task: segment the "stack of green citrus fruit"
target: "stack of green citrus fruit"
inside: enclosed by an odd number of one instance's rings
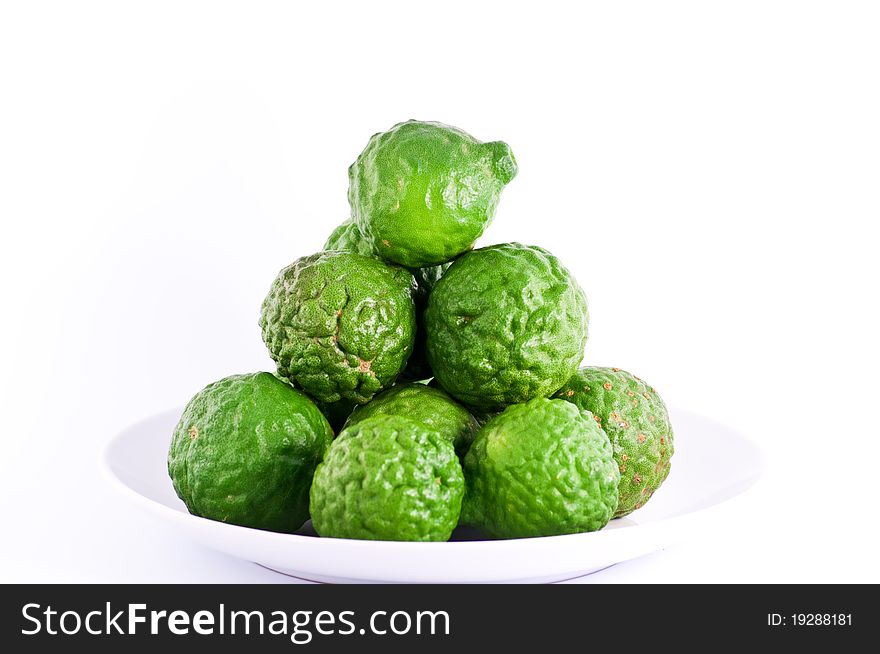
[[[310,518],[320,536],[360,539],[446,541],[458,524],[470,525],[491,538],[529,537],[594,531],[644,505],[668,475],[674,440],[666,407],[652,387],[622,369],[580,366],[588,334],[587,298],[575,279],[553,254],[539,247],[514,242],[473,249],[493,219],[502,190],[516,175],[517,165],[510,147],[501,141],[481,143],[463,131],[439,123],[408,121],[374,136],[349,169],[350,218],[333,230],[322,251],[298,259],[279,272],[262,304],[260,327],[277,372],[231,376],[206,387],[189,402],[173,435],[167,463],[175,489],[192,514],[245,526],[292,533]]]

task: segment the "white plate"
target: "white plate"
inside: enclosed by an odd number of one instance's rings
[[[385,542],[319,538],[307,527],[297,534],[283,534],[226,524],[190,515],[176,495],[166,470],[166,450],[181,410],[173,410],[146,419],[119,433],[105,450],[105,467],[113,483],[133,500],[190,537],[214,549],[264,565],[285,574],[316,581],[395,582],[441,583],[448,582],[524,582],[555,581],[580,576],[659,549],[682,539],[694,529],[707,525],[721,504],[743,493],[758,480],[763,466],[759,449],[743,436],[711,420],[686,411],[672,411],[676,449],[669,477],[645,507],[623,519],[614,520],[600,532],[550,537],[494,541],[480,540],[475,532],[459,529],[447,543]]]

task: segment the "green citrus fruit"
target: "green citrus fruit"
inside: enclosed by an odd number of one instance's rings
[[[609,437],[620,472],[619,499],[616,517],[624,516],[644,505],[667,477],[670,467],[670,459],[674,451],[672,426],[664,403],[653,387],[627,372],[617,368],[583,367],[553,396],[570,401],[582,409],[590,411]]]
[[[479,426],[482,427],[490,419],[501,413],[502,410],[496,410],[486,411],[478,409],[469,409],[470,413],[476,420]],[[430,388],[434,388],[442,390],[442,388],[436,378],[432,378],[427,384]]]
[[[464,482],[459,461],[449,440],[420,422],[399,416],[377,415],[348,426],[331,445],[322,464],[317,468],[311,490],[311,512],[313,525],[320,536],[372,540],[419,541],[447,541],[458,522],[464,490]]]
[[[303,394],[270,373],[235,375],[211,384],[197,394],[188,404],[174,432],[168,455],[168,470],[176,492],[192,514],[233,524],[289,533],[296,530],[309,518],[309,491],[314,471],[332,440],[332,431],[317,407]]]
[[[480,426],[469,411],[456,402],[443,390],[416,383],[396,385],[374,397],[372,401],[355,409],[348,419],[346,428],[377,415],[394,415],[406,417],[420,422],[439,433],[453,445],[459,457],[463,457]]]
[[[426,338],[423,317],[429,295],[435,284],[442,276],[449,264],[411,269],[416,282],[414,297],[416,312],[416,331],[412,353],[399,378],[403,381],[417,381],[431,378],[433,374],[428,363],[425,348]],[[335,229],[324,245],[324,250],[337,250],[353,252],[369,256],[376,256],[353,221],[349,219]]]
[[[370,245],[362,236],[357,226],[351,219],[347,219],[334,230],[328,238],[324,246],[323,250],[332,250],[353,252],[367,256],[376,256]]]
[[[412,268],[445,263],[472,247],[492,220],[503,188],[516,174],[517,166],[509,146],[502,142],[481,143],[459,129],[435,122],[409,121],[395,125],[390,131],[375,134],[349,169],[349,201],[355,221],[375,252],[386,260]]]
[[[365,403],[376,393],[392,383],[403,368],[412,351],[415,327],[415,310],[413,299],[414,278],[406,269],[388,265],[374,258],[347,252],[329,251],[301,258],[280,272],[263,303],[260,323],[264,340],[278,367],[278,373],[322,403],[329,404],[343,400],[355,403]]]
[[[552,254],[538,247],[509,243],[485,247],[462,255],[449,268],[431,293],[425,315],[428,359],[439,384],[454,397],[465,404],[483,411],[498,410],[508,405],[550,395],[571,377],[582,359],[587,336],[588,314],[585,296],[576,281]]]
[[[618,472],[607,435],[597,425],[590,414],[569,403],[538,397],[528,402],[508,407],[504,412],[488,421],[478,433],[463,463],[467,487],[462,520],[492,537],[507,538],[546,536],[598,530],[605,526],[614,513],[617,503]]]

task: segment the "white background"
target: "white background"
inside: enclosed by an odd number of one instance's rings
[[[0,352],[0,439],[0,581],[287,581],[282,577],[183,540],[115,494],[99,473],[100,451],[115,432],[143,417],[184,403],[206,383],[232,373],[272,368],[256,326],[260,302],[278,268],[321,247],[328,232],[348,215],[346,170],[371,135],[407,118],[447,121],[483,139],[510,143],[521,166],[481,244],[514,240],[546,246],[567,263],[589,295],[592,319],[586,362],[627,368],[652,382],[671,405],[692,409],[737,428],[762,445],[768,474],[748,505],[726,528],[593,576],[592,581],[880,581],[877,500],[880,486],[877,227],[880,205],[880,19],[870,2],[749,2],[506,3],[447,2],[271,3],[259,2],[5,3],[0,11]]]

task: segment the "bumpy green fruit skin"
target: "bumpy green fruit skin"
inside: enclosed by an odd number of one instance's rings
[[[486,411],[478,409],[469,409],[471,414],[476,420],[480,427],[484,425],[492,418],[500,414],[503,410],[494,410]],[[432,378],[428,384],[429,387],[443,390],[436,378]]]
[[[335,229],[325,243],[323,250],[335,250],[352,252],[366,256],[376,256],[370,244],[365,240],[357,226],[351,219],[347,219]]]
[[[174,432],[168,454],[168,470],[176,492],[192,514],[233,524],[281,532],[294,532],[308,519],[309,493],[313,473],[333,439],[332,430],[322,414],[309,398],[272,374],[262,373],[231,376],[207,386],[189,402]]]
[[[472,247],[492,220],[503,188],[517,173],[517,165],[509,146],[501,141],[482,143],[459,129],[435,122],[409,121],[395,125],[390,131],[375,134],[349,169],[349,201],[355,221],[375,252],[386,260],[412,268],[445,263]]]
[[[459,461],[449,440],[422,423],[399,416],[375,415],[346,428],[332,444],[322,464],[318,466],[311,489],[311,512],[313,525],[320,536],[370,540],[421,541],[447,541],[458,522],[464,490],[464,481]]]
[[[427,379],[433,376],[425,351],[426,337],[423,317],[429,296],[435,284],[442,276],[449,264],[411,269],[416,282],[414,297],[416,309],[416,331],[413,349],[406,366],[399,376],[401,381],[417,381]],[[352,220],[349,219],[336,228],[324,245],[324,250],[337,250],[353,252],[369,256],[376,256],[371,247]]]
[[[643,506],[666,479],[670,469],[670,460],[674,452],[672,427],[665,404],[653,388],[636,376],[617,368],[583,367],[554,395],[592,413],[596,421],[609,436],[621,476],[619,488],[619,502],[615,517],[622,517]]]
[[[462,520],[494,538],[512,538],[545,536],[594,531],[603,528],[613,515],[617,504],[619,474],[608,438],[589,413],[561,400],[537,398],[525,403],[509,407],[482,427],[464,460],[464,469],[467,487]]]
[[[403,368],[412,351],[415,330],[414,279],[408,271],[373,258],[347,252],[327,251],[299,259],[279,273],[263,303],[260,323],[264,341],[278,367],[278,373],[322,403],[331,404],[343,400],[355,403],[366,403],[375,394],[392,383]]]
[[[575,280],[553,255],[538,247],[509,243],[474,250],[459,257],[446,272],[431,293],[425,315],[428,359],[439,384],[456,399],[477,410],[493,411],[534,398],[549,396],[572,376],[582,359],[588,333],[588,312],[585,295]]]
[[[436,431],[453,445],[457,454],[460,458],[464,456],[479,428],[479,424],[469,411],[455,401],[444,390],[415,383],[397,385],[375,396],[370,403],[357,407],[347,420],[346,428],[377,415],[394,415],[406,417],[417,421]]]

